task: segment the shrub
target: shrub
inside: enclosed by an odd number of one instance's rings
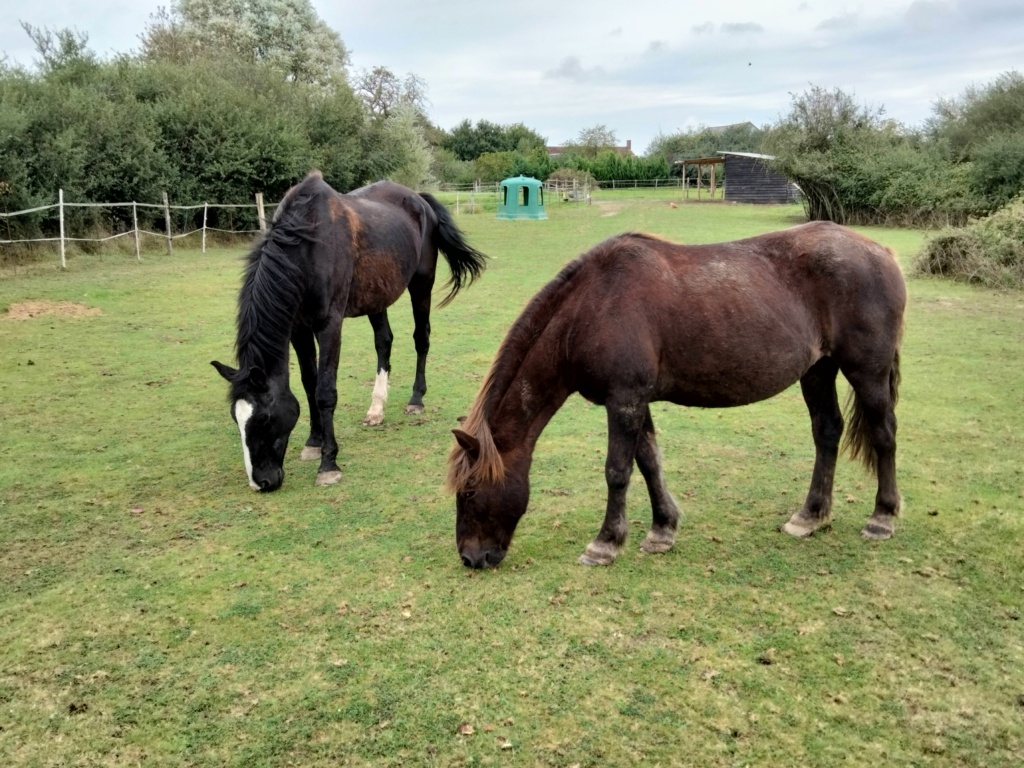
[[[986,218],[971,220],[966,227],[958,229],[947,229],[929,240],[916,266],[918,272],[946,276],[958,280],[994,287],[1024,289],[1024,194],[1013,201]]]

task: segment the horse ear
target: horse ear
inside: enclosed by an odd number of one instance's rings
[[[233,382],[234,378],[238,371],[237,370],[217,361],[211,361],[211,365],[217,370],[219,374],[229,382]]]
[[[250,369],[248,376],[248,381],[251,389],[257,392],[266,392],[268,389],[268,384],[266,374],[260,367],[255,367]]]
[[[454,429],[452,432],[460,446],[475,460],[479,458],[480,450],[480,443],[475,437],[459,429]]]

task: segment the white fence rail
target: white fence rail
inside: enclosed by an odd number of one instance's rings
[[[58,243],[61,268],[66,268],[66,247],[68,243],[85,242],[101,243],[133,236],[137,260],[141,260],[141,236],[146,235],[165,239],[167,252],[172,253],[173,241],[199,234],[202,251],[206,252],[207,231],[231,234],[254,234],[266,229],[265,206],[262,193],[257,193],[252,204],[223,204],[209,203],[186,205],[171,205],[165,192],[162,203],[123,202],[119,203],[65,202],[63,189],[59,189],[57,203],[13,212],[0,212],[0,221],[57,209],[60,234],[56,237],[9,239],[0,238],[0,246],[24,243]],[[132,209],[132,228],[106,237],[86,237],[69,235],[65,229],[65,210],[76,208],[99,208],[108,209],[128,207]],[[454,209],[457,214],[464,208],[467,212],[474,212],[477,207],[476,195],[498,198],[501,182],[478,182],[464,185],[441,184],[438,191],[456,194]],[[223,229],[208,225],[208,215],[211,209],[255,209],[259,229]],[[600,182],[597,189],[663,189],[671,187],[688,190],[689,184],[678,178],[644,180],[616,180]],[[567,199],[589,201],[591,190],[588,184],[582,187],[574,182],[549,182],[544,183],[548,193],[561,194]],[[201,226],[177,233],[173,232],[171,211],[203,211]],[[140,228],[137,217],[140,209],[157,209],[163,213],[165,232],[156,232]],[[468,193],[468,205],[461,200],[462,193]]]
[[[141,235],[147,235],[165,238],[168,253],[172,253],[173,241],[198,234],[201,238],[202,252],[206,252],[207,231],[234,234],[254,234],[266,229],[265,208],[262,193],[257,193],[253,204],[215,204],[171,205],[165,192],[162,204],[132,202],[116,203],[73,203],[64,201],[63,189],[59,189],[57,203],[8,213],[0,212],[0,220],[9,220],[15,217],[58,209],[59,236],[15,239],[0,239],[0,245],[11,245],[21,243],[39,243],[58,242],[61,267],[66,269],[66,244],[78,242],[106,242],[125,237],[134,237],[136,257],[141,261]],[[65,210],[72,208],[126,208],[132,208],[132,229],[105,237],[77,237],[68,235],[65,230]],[[212,208],[241,209],[255,209],[260,229],[229,230],[208,226],[208,213]],[[173,232],[171,211],[194,211],[203,210],[202,225],[194,229],[177,233]],[[166,228],[162,233],[141,229],[138,223],[138,212],[140,208],[158,209],[163,212]]]

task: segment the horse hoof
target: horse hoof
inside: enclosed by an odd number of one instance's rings
[[[339,483],[342,477],[342,474],[340,470],[336,470],[318,473],[315,484],[317,486],[327,486]]]
[[[309,445],[303,447],[300,456],[300,460],[304,461],[319,460],[321,457],[321,448],[316,446],[307,446]]]
[[[618,553],[617,548],[610,544],[604,543],[591,542],[587,547],[584,553],[578,558],[578,562],[587,566],[607,566],[613,563]]]
[[[861,534],[862,538],[869,540],[887,540],[891,538],[894,532],[893,527],[875,522],[869,521],[867,525],[862,529]]]
[[[791,517],[789,521],[782,526],[781,530],[786,533],[797,538],[807,538],[819,530],[825,529],[829,527],[831,523],[829,518],[818,520],[811,519],[803,516],[798,512]]]
[[[674,544],[674,536],[667,536],[663,534],[656,534],[650,530],[641,545],[641,549],[648,553],[654,554],[663,553],[669,551]]]
[[[363,425],[368,426],[380,426],[384,421],[384,413],[376,414],[370,414],[369,412],[363,421]]]
[[[421,414],[425,412],[425,406],[421,405],[407,404],[405,407],[404,411],[406,415],[410,415]]]

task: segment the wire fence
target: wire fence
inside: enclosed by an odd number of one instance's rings
[[[56,203],[10,212],[0,212],[0,222],[7,222],[8,238],[0,237],[0,246],[56,243],[61,267],[67,267],[67,246],[71,244],[106,243],[126,238],[133,239],[136,258],[142,260],[142,236],[159,238],[165,241],[167,253],[173,253],[173,242],[190,237],[199,237],[202,252],[206,253],[208,232],[235,235],[256,234],[266,230],[266,207],[276,208],[276,203],[264,203],[262,193],[255,193],[253,203],[212,203],[172,205],[165,191],[162,203],[124,202],[103,203],[66,201],[60,188]],[[544,187],[549,199],[590,204],[593,193],[599,190],[643,191],[648,190],[662,192],[673,189],[688,197],[690,185],[685,178],[604,181],[593,185],[566,180],[545,182]],[[437,189],[438,195],[456,214],[484,212],[496,208],[502,182],[477,182],[469,184],[441,184]],[[80,220],[74,232],[69,232],[68,213],[77,209],[130,209],[130,227],[126,214],[117,216],[118,222],[102,227],[93,227],[92,237]],[[56,221],[50,219],[49,230],[57,229],[56,235],[45,236],[43,226],[36,227],[40,236],[15,238],[10,235],[10,222],[17,217],[46,215],[56,210]],[[256,226],[234,227],[233,216],[230,229],[218,225],[220,218],[215,213],[222,209],[242,212],[246,224],[256,221]],[[163,232],[140,226],[140,211],[149,213],[150,223],[163,224]],[[178,214],[182,222],[175,230],[173,214]]]
[[[165,240],[168,254],[172,253],[174,240],[199,235],[202,251],[206,252],[208,231],[235,235],[246,234],[255,234],[266,229],[265,205],[262,193],[257,193],[252,204],[219,204],[209,203],[186,205],[171,205],[165,192],[162,204],[131,202],[114,203],[76,202],[65,202],[63,189],[59,189],[57,203],[6,213],[0,212],[0,220],[8,221],[19,216],[29,216],[56,210],[58,222],[58,236],[46,236],[11,239],[0,239],[0,245],[43,243],[58,243],[61,268],[67,268],[66,255],[67,245],[73,243],[103,243],[130,237],[134,238],[136,258],[141,260],[141,239],[143,235],[154,236]],[[76,209],[110,209],[130,207],[132,227],[110,235],[89,237],[69,234],[66,230],[66,212]],[[210,225],[210,211],[219,209],[255,209],[258,228],[228,229]],[[139,209],[153,210],[163,214],[164,232],[151,231],[139,226]],[[202,210],[201,223],[191,229],[183,228],[180,232],[174,233],[172,211],[198,214]]]

